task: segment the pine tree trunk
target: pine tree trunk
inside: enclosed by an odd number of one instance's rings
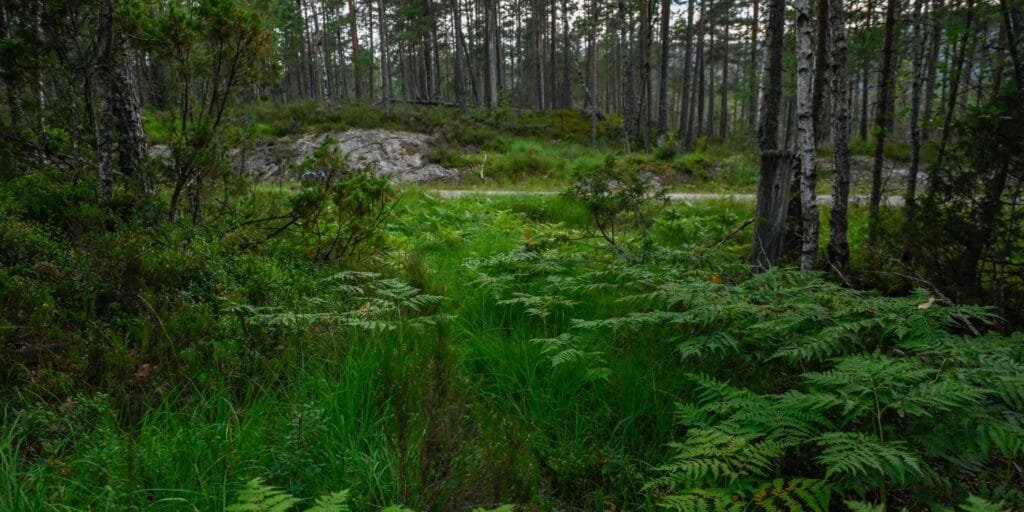
[[[924,0],[915,0],[913,6],[912,77],[911,105],[910,114],[910,136],[911,156],[906,187],[904,209],[904,243],[903,258],[908,259],[911,247],[911,234],[916,206],[916,192],[921,150],[920,121],[921,99],[924,76],[924,44],[927,37],[924,22],[922,18],[922,5]]]
[[[940,43],[943,36],[941,24],[941,17],[944,6],[944,0],[934,0],[928,20],[931,30],[930,45],[923,102],[924,102],[922,118],[921,138],[922,142],[930,139],[933,116],[934,92],[937,76],[938,60],[940,49]]]
[[[462,29],[462,16],[460,2],[462,0],[451,0],[451,6],[456,38],[455,45],[454,71],[455,87],[458,106],[464,115],[467,111],[467,106],[465,89],[464,68],[464,39]]]
[[[884,148],[887,135],[889,98],[892,93],[893,78],[893,57],[897,0],[887,0],[886,15],[885,19],[882,64],[879,77],[879,93],[876,105],[876,115],[875,128],[876,132],[871,194],[869,209],[869,222],[868,245],[876,248],[878,240],[880,227],[880,206],[882,194],[882,177],[884,161]]]
[[[754,0],[752,9],[751,34],[751,50],[749,74],[750,76],[750,104],[748,117],[751,122],[755,122],[759,114],[760,94],[760,88],[758,84],[762,82],[757,78],[758,68],[758,37],[760,22],[760,15],[759,10],[760,4],[759,0]]]
[[[598,0],[591,0],[591,24],[588,31],[588,35],[590,51],[590,57],[589,62],[590,66],[591,112],[591,146],[597,148],[597,111],[598,113],[597,98],[598,68],[597,55],[596,35],[598,18]]]
[[[947,146],[951,137],[952,119],[957,103],[961,78],[966,52],[966,48],[973,22],[974,12],[974,0],[967,0],[966,17],[964,31],[959,39],[959,49],[953,64],[952,74],[949,80],[949,91],[945,110],[941,136],[935,164],[935,169],[940,171],[944,169]]]
[[[796,57],[797,149],[800,171],[800,194],[802,227],[801,270],[813,270],[817,263],[818,237],[818,216],[816,190],[816,170],[815,135],[813,113],[813,62],[811,9],[809,0],[796,0],[795,7],[797,12],[796,25]]]
[[[623,106],[625,150],[629,152],[632,142],[635,123],[635,103],[634,60],[628,42],[627,34],[631,35],[632,31],[628,28],[625,0],[618,0],[618,19],[620,31],[620,44],[622,48],[622,63],[624,70],[623,84],[624,90]]]
[[[728,112],[729,68],[729,20],[726,18],[723,29],[722,50],[723,54],[721,95],[719,135],[723,140],[727,137],[728,123]]]
[[[680,114],[679,143],[681,152],[688,152],[692,143],[691,119],[692,115],[691,103],[692,91],[692,74],[693,34],[693,21],[695,0],[687,0],[687,21],[685,30],[683,74]]]
[[[694,134],[699,138],[703,132],[705,107],[704,94],[705,91],[704,54],[705,45],[704,40],[704,36],[707,24],[707,9],[706,0],[701,0],[701,17],[697,29],[697,45],[695,69],[697,80],[695,99],[696,111]]]
[[[485,0],[487,35],[488,81],[488,106],[492,108],[496,107],[498,103],[498,55],[497,48],[498,44],[497,39],[497,4],[498,0]]]
[[[706,54],[708,64],[705,66],[707,70],[707,90],[705,94],[707,99],[707,111],[706,124],[704,132],[705,138],[705,147],[707,146],[708,140],[714,135],[715,102],[715,70],[713,64],[712,57],[715,46],[714,32],[713,27],[716,25],[712,22],[708,31],[708,40]],[[713,3],[709,6],[709,10],[713,9]]]
[[[571,59],[572,53],[570,50],[571,46],[569,24],[569,12],[567,0],[562,0],[562,25],[563,47],[563,69],[562,100],[563,108],[570,109],[573,107],[572,94],[572,85],[570,75]]]
[[[383,107],[386,112],[390,112],[392,96],[392,89],[387,24],[385,16],[385,0],[378,0],[378,11],[380,38],[381,68],[381,72],[382,90],[381,94]]]
[[[548,107],[552,109],[557,108],[561,108],[560,101],[560,93],[557,82],[557,63],[556,48],[557,36],[556,32],[557,22],[556,1],[550,0],[550,18],[549,22],[550,30],[548,40],[549,61],[548,64],[549,86],[548,93],[549,103]]]
[[[658,115],[657,135],[660,137],[664,136],[667,130],[668,116],[668,63],[670,55],[670,26],[671,0],[662,0],[661,4],[660,21],[661,19],[660,33],[661,43],[659,64]]]
[[[1019,17],[1015,24],[1013,14],[1007,0],[999,0],[1000,8],[1003,24],[1003,33],[1005,34],[1006,44],[1012,65],[1016,91],[1020,92],[1024,86],[1024,65],[1021,61],[1017,46],[1018,43],[1017,38],[1020,30],[1019,23]]]
[[[652,7],[652,0],[641,0],[641,28],[640,35],[641,69],[640,118],[640,127],[645,150],[650,151],[650,137],[651,103],[652,94],[651,79],[652,21],[651,11]]]
[[[829,220],[830,232],[828,247],[828,259],[831,269],[840,273],[845,272],[849,264],[849,248],[847,236],[848,227],[847,216],[850,180],[849,117],[847,62],[847,46],[843,0],[829,0],[830,33],[831,37],[830,61],[832,94],[832,118],[833,164],[834,169],[832,203]]]
[[[756,269],[765,270],[777,263],[782,253],[785,234],[785,218],[792,173],[791,159],[787,152],[779,149],[778,128],[781,109],[782,83],[782,57],[785,20],[785,6],[783,0],[767,0],[765,6],[767,18],[764,71],[762,76],[764,94],[758,128],[758,136],[761,153],[760,175],[756,200],[755,226],[752,242],[752,263]]]
[[[351,45],[352,49],[352,58],[354,93],[356,99],[362,99],[362,84],[359,61],[359,47],[355,5],[353,0],[348,0]]]

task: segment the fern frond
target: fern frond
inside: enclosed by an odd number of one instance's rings
[[[823,512],[828,510],[831,497],[831,487],[827,481],[814,479],[795,479],[787,481],[781,478],[764,484],[755,491],[753,497],[753,504],[759,508],[768,512],[780,512],[784,511],[793,512],[809,511],[814,512]]]
[[[1005,506],[1002,501],[997,503],[993,503],[977,496],[972,495],[967,498],[966,502],[960,505],[958,509],[968,512],[1010,512],[1011,509]]]
[[[264,484],[262,479],[256,478],[249,481],[239,493],[235,503],[225,508],[226,512],[285,512],[292,509],[301,500],[275,487]]]
[[[350,508],[348,503],[349,497],[349,490],[343,490],[319,497],[316,501],[313,507],[307,510],[307,512],[349,512]]]
[[[915,477],[923,476],[924,472],[922,468],[923,463],[918,455],[907,449],[903,443],[895,442],[881,443],[864,434],[855,432],[828,432],[816,438],[816,443],[822,447],[824,451],[815,459],[826,467],[826,477],[839,476],[857,479],[861,477],[869,481],[875,482],[882,478],[901,484],[906,482],[908,476]]]

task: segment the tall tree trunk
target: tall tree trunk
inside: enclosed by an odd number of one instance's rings
[[[829,27],[829,0],[817,0],[816,39],[812,109],[815,132],[815,146],[820,145],[825,138],[829,127],[829,123],[823,122],[828,104],[825,98],[827,90],[828,47]]]
[[[590,57],[589,62],[590,68],[591,110],[590,114],[591,118],[591,146],[597,148],[597,114],[598,110],[597,99],[598,67],[596,36],[598,17],[598,0],[591,0],[591,22],[588,28],[588,36],[590,51]]]
[[[381,68],[382,93],[381,91],[382,105],[386,112],[390,112],[392,96],[391,71],[390,66],[389,47],[385,4],[385,0],[378,0],[378,11],[380,38]]]
[[[706,94],[707,102],[707,112],[705,133],[705,148],[709,139],[714,135],[715,99],[715,70],[713,64],[713,55],[715,44],[714,22],[712,22],[708,31],[708,44],[706,52],[708,64],[706,67],[707,71],[707,90]],[[709,10],[714,9],[710,5]]]
[[[949,89],[941,136],[934,169],[941,171],[944,167],[947,147],[951,136],[952,120],[957,103],[961,78],[961,74],[966,56],[966,49],[968,40],[973,23],[974,13],[974,0],[967,0],[965,28],[959,40],[959,49],[953,64],[952,74],[949,80]]]
[[[8,107],[8,112],[12,127],[19,128],[23,126],[25,117],[23,105],[21,100],[22,88],[20,73],[20,69],[15,66],[6,67],[0,74],[4,77]],[[11,15],[7,10],[11,8],[10,4],[5,3],[0,9],[0,26],[5,40],[9,40],[13,39],[13,31]]]
[[[670,26],[671,0],[662,0],[660,16],[661,23],[660,30],[660,46],[658,104],[658,118],[657,133],[659,137],[664,136],[667,130],[668,116],[668,79],[669,68],[668,64],[670,55],[671,44],[670,43]]]
[[[759,0],[754,0],[752,8],[750,62],[749,72],[750,78],[750,102],[748,115],[748,119],[755,123],[758,115],[760,99],[758,74],[758,36],[760,23],[759,12],[760,5]]]
[[[796,0],[795,7],[797,12],[796,25],[796,65],[797,151],[800,169],[800,194],[802,227],[801,270],[813,270],[817,263],[818,239],[818,216],[816,190],[816,165],[815,134],[813,114],[813,62],[811,9],[809,0]]]
[[[723,54],[722,73],[721,95],[719,135],[723,139],[727,138],[728,122],[728,113],[729,65],[729,19],[727,10],[725,22],[723,25],[723,33],[721,45]]]
[[[785,6],[783,0],[766,0],[765,7],[767,20],[764,69],[762,77],[764,94],[758,128],[759,145],[761,152],[760,175],[756,200],[755,224],[752,242],[752,262],[755,268],[765,270],[777,263],[783,249],[785,233],[785,219],[792,168],[789,155],[778,147],[778,128],[781,109],[782,85],[782,57],[785,20]]]
[[[354,0],[348,0],[351,45],[352,49],[352,58],[354,93],[356,99],[362,99],[362,83],[360,70],[359,43],[356,18],[357,14],[355,9]]]
[[[829,220],[830,232],[827,254],[830,267],[840,273],[847,269],[849,264],[849,247],[847,237],[847,211],[850,181],[849,120],[847,61],[847,48],[843,0],[830,0],[829,10],[831,42],[830,59],[832,98],[832,118],[833,164],[834,170],[832,203]]]
[[[452,15],[454,23],[456,41],[455,42],[454,74],[456,95],[460,110],[464,115],[467,111],[467,106],[465,89],[464,70],[464,39],[462,29],[462,16],[460,2],[462,0],[451,0]]]
[[[145,151],[145,141],[140,107],[125,48],[125,42],[121,32],[114,24],[114,0],[105,0],[103,5],[102,24],[100,39],[99,77],[102,82],[102,108],[100,134],[99,194],[101,199],[110,199],[115,172],[119,172],[130,179],[134,188],[145,193],[153,193],[152,183],[141,173],[141,165]]]
[[[335,78],[333,51],[330,44],[331,39],[328,35],[328,9],[325,4],[320,10],[321,18],[321,25],[324,30],[319,35],[319,44],[324,67],[326,90],[326,98],[331,101],[337,101],[337,96]]]
[[[572,56],[569,25],[569,8],[567,0],[562,0],[562,25],[563,47],[563,65],[562,104],[564,109],[570,109],[573,107],[572,94],[572,85],[570,77],[571,59]]]
[[[893,58],[895,31],[896,10],[899,3],[895,0],[887,0],[884,30],[883,53],[882,65],[879,77],[879,94],[876,106],[876,117],[875,126],[876,132],[871,194],[869,209],[869,222],[868,245],[876,248],[878,240],[880,227],[880,205],[882,194],[882,175],[884,163],[884,148],[887,135],[889,98],[892,93],[893,79]]]
[[[921,137],[922,142],[930,139],[933,116],[934,91],[937,78],[938,61],[943,33],[941,24],[942,20],[941,16],[944,9],[944,0],[933,0],[931,12],[928,17],[931,32],[930,37],[930,46],[927,67],[927,72],[924,92]]]
[[[641,22],[640,41],[641,63],[640,120],[640,127],[645,150],[650,151],[650,131],[652,90],[651,81],[652,19],[651,13],[652,7],[652,0],[641,0]]]
[[[916,192],[920,158],[921,140],[920,127],[921,94],[923,89],[924,71],[924,48],[926,36],[925,24],[922,18],[922,5],[924,0],[915,0],[913,5],[912,80],[910,119],[910,135],[911,157],[905,195],[903,231],[904,244],[903,258],[908,259],[911,247],[911,234],[916,206]]]
[[[679,139],[680,151],[685,152],[690,149],[692,142],[691,120],[692,114],[691,104],[692,90],[692,78],[693,28],[694,5],[696,0],[687,0],[687,19],[685,31],[682,91],[681,97]]]
[[[557,23],[557,16],[556,1],[549,1],[550,7],[549,34],[547,39],[549,56],[548,63],[548,68],[549,84],[548,88],[549,108],[561,108],[560,101],[560,93],[557,82],[557,53],[556,55],[557,37],[556,31]]]
[[[484,0],[485,14],[485,41],[487,60],[487,99],[488,107],[493,108],[497,106],[498,100],[498,67],[497,36],[497,0]]]
[[[695,96],[696,114],[694,133],[698,138],[703,133],[705,106],[704,96],[705,88],[705,46],[704,37],[707,26],[707,16],[708,12],[706,0],[701,0],[701,15],[697,29],[697,42],[695,72],[697,79],[696,92]]]
[[[630,150],[634,133],[633,129],[635,125],[635,98],[634,59],[628,42],[627,33],[631,38],[632,31],[627,21],[625,0],[618,0],[618,19],[620,31],[620,43],[623,47],[622,53],[622,64],[624,68],[624,99],[623,103],[624,125],[624,135],[626,151]]]
[[[1008,0],[999,0],[1000,8],[1003,24],[1003,30],[1006,40],[1006,44],[1011,61],[1016,90],[1019,92],[1024,86],[1024,68],[1019,55],[1017,45],[1017,37],[1020,29],[1017,25],[1019,21],[1015,23],[1013,14]]]

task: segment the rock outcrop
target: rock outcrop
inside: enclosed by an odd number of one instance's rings
[[[250,147],[233,150],[232,155],[237,169],[242,173],[263,181],[286,181],[298,178],[297,167],[330,137],[337,148],[346,158],[351,167],[371,170],[378,175],[387,177],[397,183],[457,182],[459,175],[457,170],[447,168],[426,161],[425,156],[432,148],[431,136],[417,133],[382,130],[370,130],[351,130],[326,134],[318,134],[258,143]],[[170,158],[170,148],[164,145],[154,145],[149,152],[154,158]]]

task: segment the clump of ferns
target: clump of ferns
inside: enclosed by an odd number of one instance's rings
[[[448,317],[440,311],[443,297],[427,294],[399,279],[385,277],[377,273],[348,271],[335,274],[322,281],[323,294],[306,299],[305,306],[296,311],[273,307],[261,307],[238,303],[229,303],[224,310],[236,316],[244,329],[254,324],[284,331],[306,330],[313,326],[320,328],[349,328],[377,333],[433,325],[440,319]]]
[[[235,502],[224,508],[228,512],[293,512],[300,510],[307,512],[348,512],[352,510],[353,500],[352,494],[348,489],[322,495],[314,500],[310,507],[307,500],[301,499],[277,487],[268,484],[261,478],[256,478],[247,482],[238,494]],[[493,508],[476,507],[471,512],[515,512],[516,506],[505,504]],[[400,505],[393,505],[379,510],[383,512],[412,512],[411,510]]]
[[[905,345],[892,355],[875,351],[831,357],[822,363],[822,371],[786,372],[779,382],[790,382],[786,391],[762,394],[703,375],[694,375],[693,382],[702,391],[696,401],[679,406],[679,422],[689,429],[684,441],[674,446],[675,459],[660,468],[668,475],[652,480],[652,488],[667,493],[661,504],[686,511],[696,504],[708,502],[703,489],[713,483],[690,467],[704,465],[729,477],[719,493],[766,509],[746,492],[751,486],[735,487],[740,478],[720,468],[745,468],[763,486],[776,484],[774,478],[798,474],[826,482],[830,494],[888,503],[892,495],[903,505],[932,508],[984,489],[997,498],[1008,497],[1019,504],[1024,497],[1011,487],[1021,471],[1013,461],[1021,458],[1024,435],[1020,391],[1024,384],[1020,361],[1021,339],[990,336],[980,354],[970,355],[960,347],[945,349],[956,337],[948,334],[929,344],[919,337],[912,338],[915,349]],[[733,443],[756,446],[773,442],[772,472],[759,473],[746,466],[750,453],[711,451],[717,441],[707,439],[708,430],[730,438]],[[822,509],[801,498],[802,507],[788,508]],[[1003,356],[998,364],[988,364],[992,357]],[[700,485],[701,492],[690,492],[687,487]],[[719,373],[738,376],[733,369]],[[767,467],[762,461],[752,467]]]

